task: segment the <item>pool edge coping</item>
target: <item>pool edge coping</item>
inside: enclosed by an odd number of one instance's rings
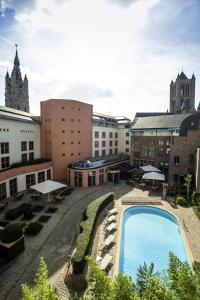
[[[136,207],[140,206],[157,208],[162,210],[170,214],[176,218],[178,225],[180,229],[181,236],[183,239],[184,244],[187,252],[188,258],[190,259],[190,263],[193,264],[194,260],[192,252],[190,248],[189,242],[184,229],[183,226],[183,222],[173,213],[167,209],[164,209],[157,206],[159,205],[152,205],[148,204],[148,205],[141,204],[131,205],[127,205],[121,204],[121,208],[120,215],[118,222],[118,232],[116,244],[116,254],[114,262],[113,271],[113,276],[117,275],[119,273],[119,269],[120,249],[121,242],[122,228],[122,223],[124,212],[128,209],[132,207]],[[159,206],[163,204],[161,202],[161,204]]]

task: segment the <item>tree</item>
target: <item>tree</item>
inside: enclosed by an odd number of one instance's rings
[[[184,178],[185,183],[184,184],[185,188],[186,187],[187,198],[187,202],[189,205],[190,196],[190,192],[191,186],[192,176],[191,174],[187,174]]]
[[[139,295],[142,295],[145,291],[148,285],[148,282],[149,278],[157,275],[158,274],[154,273],[154,265],[152,262],[148,267],[145,261],[143,266],[140,265],[137,272],[136,284],[136,288],[138,292]]]
[[[35,283],[33,287],[29,287],[27,284],[22,284],[22,292],[23,296],[22,300],[58,300],[58,294],[48,283],[48,271],[47,266],[43,258],[41,256],[40,260],[38,272],[34,281]]]
[[[135,300],[136,298],[135,294],[135,289],[136,289],[135,285],[132,281],[131,277],[125,275],[121,273],[119,273],[114,279],[112,283],[112,287],[113,291],[112,296],[113,294],[113,299],[118,300]]]

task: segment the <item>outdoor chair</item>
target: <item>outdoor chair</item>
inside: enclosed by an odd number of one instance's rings
[[[114,257],[108,254],[106,254],[102,259],[100,263],[100,265],[101,269],[106,270],[109,265],[111,262],[113,258]]]

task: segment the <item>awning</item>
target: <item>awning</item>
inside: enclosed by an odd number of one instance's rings
[[[48,180],[45,181],[40,183],[39,183],[30,187],[30,188],[35,190],[43,194],[47,194],[56,190],[62,188],[66,187],[67,185],[59,183],[59,182]]]
[[[161,172],[159,169],[151,165],[146,165],[148,166],[144,166],[140,167],[144,172]]]
[[[150,173],[146,173],[143,175],[143,179],[148,180],[152,180],[165,181],[165,176],[162,174],[155,172],[148,172]]]

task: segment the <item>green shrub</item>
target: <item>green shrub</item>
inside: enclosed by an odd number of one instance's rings
[[[28,225],[25,229],[25,234],[30,235],[37,235],[43,227],[43,225],[41,223],[37,222],[33,222],[29,224]]]
[[[176,204],[183,206],[185,206],[187,203],[186,199],[182,196],[178,195],[176,198]]]
[[[13,224],[8,224],[0,233],[0,238],[1,242],[5,243],[9,243],[13,242],[17,240],[21,237],[23,236],[22,225],[19,223],[11,223]]]
[[[31,205],[31,204],[24,203],[15,208],[7,210],[5,214],[5,218],[7,219],[14,220],[23,214],[27,212],[28,209],[30,213]]]
[[[198,206],[199,204],[200,206],[200,193],[196,192],[195,191],[192,195],[192,202],[193,204]]]
[[[78,274],[82,272],[84,268],[85,264],[85,260],[84,257],[88,254],[91,243],[92,236],[93,234],[97,219],[99,214],[102,210],[108,203],[112,202],[114,198],[114,194],[112,193],[108,193],[97,199],[90,204],[89,204],[85,213],[86,218],[84,218],[85,220],[81,222],[80,226],[81,228],[81,232],[77,238],[76,243],[76,251],[72,261],[73,265],[73,271]]]

